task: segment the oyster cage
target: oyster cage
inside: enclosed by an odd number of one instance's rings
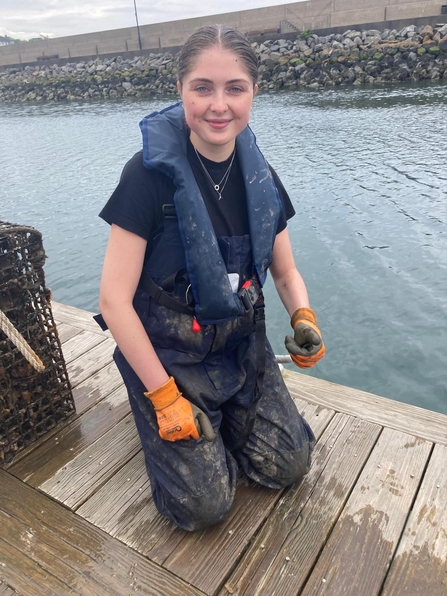
[[[75,411],[74,401],[58,334],[51,310],[51,292],[45,285],[44,269],[45,253],[42,242],[42,234],[33,228],[0,221],[0,311],[2,322],[11,327],[25,347],[20,350],[17,341],[13,341],[4,326],[0,327],[0,465],[11,462],[14,456]]]

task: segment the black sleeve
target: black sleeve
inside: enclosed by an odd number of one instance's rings
[[[142,152],[140,151],[125,165],[118,185],[99,215],[103,219],[110,224],[114,224],[143,238],[149,240],[154,231],[161,225],[162,217],[162,204],[171,202],[175,189],[172,183],[165,175],[145,168],[142,159]]]
[[[278,190],[283,209],[280,216],[277,229],[277,234],[284,230],[287,225],[287,221],[295,215],[295,211],[290,198],[287,192],[277,174],[271,165],[269,164],[273,179]]]

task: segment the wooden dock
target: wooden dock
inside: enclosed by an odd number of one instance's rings
[[[53,307],[76,403],[77,414],[18,455],[10,467],[0,470],[0,595],[43,596],[83,595],[224,596],[347,596],[447,596],[447,416],[288,371],[285,379],[301,413],[309,422],[318,438],[312,468],[301,485],[278,491],[259,487],[241,478],[233,507],[227,521],[200,533],[185,533],[157,513],[152,498],[137,434],[121,380],[112,360],[114,340],[94,323],[90,313],[55,303]]]

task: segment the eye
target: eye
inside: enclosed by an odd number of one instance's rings
[[[208,91],[208,88],[204,85],[200,85],[196,87],[195,90],[196,91],[200,93],[204,93]]]
[[[229,89],[231,93],[235,93],[237,94],[243,92],[243,89],[239,86],[233,86]]]

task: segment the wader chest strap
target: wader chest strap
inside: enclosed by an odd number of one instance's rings
[[[195,313],[193,308],[183,304],[171,296],[162,288],[156,284],[148,273],[143,268],[143,270],[140,282],[140,287],[146,291],[157,303],[170,309],[183,314],[194,316]]]

